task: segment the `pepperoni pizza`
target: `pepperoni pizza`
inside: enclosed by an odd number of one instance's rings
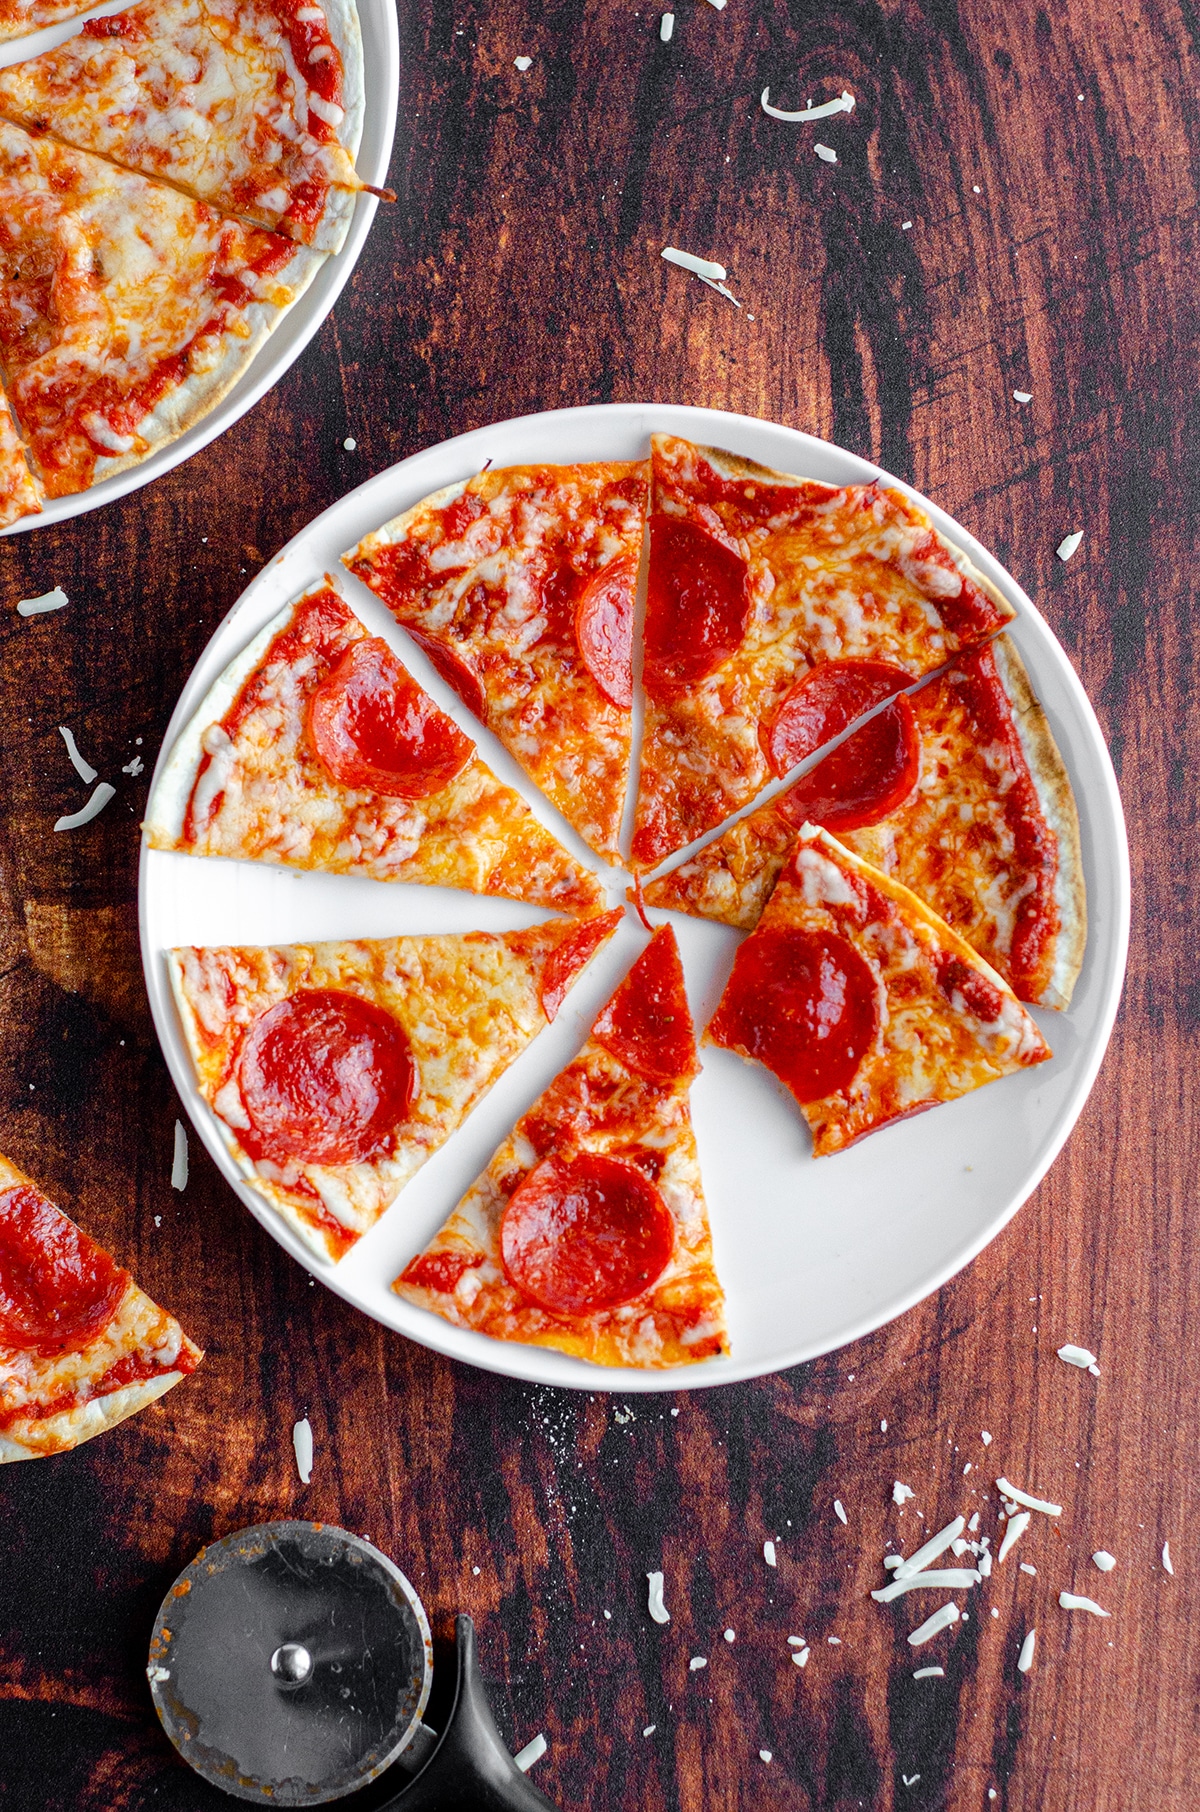
[[[696,1068],[695,1040],[673,931],[659,928],[595,1022],[585,1047],[529,1110],[438,1234],[392,1286],[403,1298],[452,1322],[498,1339],[551,1347],[598,1364],[662,1368],[700,1361],[728,1351],[723,1299],[715,1271],[688,1098]]]
[[[1013,615],[1012,607],[904,494],[873,484],[837,488],[776,472],[724,452],[658,434],[653,437],[650,549],[643,671],[647,712],[632,857],[639,868],[651,868],[752,801],[771,776],[767,747],[778,718],[788,715],[794,690],[818,664],[836,659],[890,662],[915,680],[990,636]]]
[[[765,744],[772,771],[779,776],[844,732],[864,711],[883,706],[791,787],[644,890],[646,901],[751,930],[757,921],[804,822],[820,823],[850,849],[908,886],[1001,974],[1021,999],[1065,1009],[1082,962],[1087,922],[1077,814],[1065,767],[1013,643],[1003,635],[907,696],[908,674],[885,662],[831,661],[816,668],[792,691]]]
[[[1037,1026],[999,975],[909,890],[846,850],[823,829],[805,826],[755,930],[741,946],[705,1041],[727,1048],[770,1069],[795,1097],[812,1131],[815,1156],[840,1151],[872,1131],[1048,1059],[1051,1054]]]
[[[519,467],[483,473],[431,495],[365,539],[344,558],[349,570],[376,592],[471,709],[500,738],[555,806],[599,855],[616,857],[630,761],[633,688],[632,640],[634,600],[643,536],[648,470],[645,462]]]
[[[168,953],[171,982],[202,1094],[249,1183],[319,1255],[336,1261],[370,1228],[424,1161],[446,1141],[500,1075],[552,1018],[587,961],[615,930],[622,914],[612,912],[500,934],[433,935],[281,947],[178,949]]]
[[[12,1163],[0,1156],[0,1463],[62,1453],[101,1433],[159,1397],[195,1369],[203,1356],[172,1317],[156,1306],[121,1268]]]
[[[451,886],[573,911],[590,910],[602,902],[596,879],[560,846],[513,790],[501,784],[478,757],[471,741],[406,672],[382,638],[372,636],[329,582],[278,613],[220,677],[176,745],[156,787],[145,828],[152,847],[202,855],[246,858],[386,880]]]

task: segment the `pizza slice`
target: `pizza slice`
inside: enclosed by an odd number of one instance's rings
[[[31,472],[5,397],[0,392],[0,529],[29,514],[41,512],[44,491]]]
[[[352,168],[364,118],[362,50],[357,17],[349,0],[142,0],[126,10],[86,21],[77,34],[52,51],[0,71],[0,114],[36,133],[50,132],[59,140],[186,191],[194,197],[325,252],[337,251],[344,239],[362,183]]]
[[[0,121],[0,367],[15,417],[50,497],[75,493],[139,461],[186,431],[233,386],[267,335],[322,263],[320,255],[285,238],[222,216],[164,185],[121,170],[98,158]]]
[[[693,1363],[728,1352],[722,1291],[717,1280],[689,1105],[689,1087],[697,1070],[695,1039],[674,932],[660,927],[596,1020],[586,1045],[524,1116],[439,1233],[393,1285],[399,1296],[452,1322],[502,1340],[551,1347],[598,1364],[654,1368]]]
[[[343,556],[349,569],[379,596],[476,715],[499,737],[555,806],[598,854],[615,858],[628,780],[633,692],[632,639],[634,600],[643,533],[649,467],[638,462],[492,469],[429,496]]]
[[[603,898],[597,881],[539,823],[522,799],[484,766],[470,740],[409,675],[382,639],[371,635],[329,581],[279,612],[221,675],[174,748],[151,800],[145,828],[152,848],[256,860],[385,880],[457,887],[576,912],[596,908]]]
[[[159,1397],[196,1368],[203,1356],[172,1317],[155,1305],[115,1261],[44,1195],[37,1185],[6,1158],[0,1157],[0,1463],[62,1453],[96,1436]]]
[[[31,34],[46,27],[77,16],[88,10],[95,0],[0,0],[0,43]]]
[[[905,697],[908,675],[887,663],[827,662],[792,691],[790,715],[780,713],[766,753],[778,775],[842,733],[860,712],[889,701],[790,788],[739,822],[681,866],[645,887],[645,901],[749,929],[757,923],[803,823],[820,823],[847,847],[908,887],[998,971],[1021,999],[1061,1009],[1068,1006],[1086,944],[1086,908],[1077,813],[1067,771],[1016,649],[1004,635]]]
[[[909,890],[840,846],[825,830],[806,825],[753,934],[738,948],[732,973],[704,1039],[766,1066],[793,1093],[812,1131],[815,1156],[842,1150],[870,1132],[1048,1059],[1052,1055],[1035,1023],[1000,976]]]
[[[444,1144],[490,1087],[551,1019],[588,960],[616,929],[622,914],[618,911],[501,934],[436,935],[256,948],[177,949],[167,953],[171,983],[202,1094],[247,1181],[321,1257],[336,1261],[371,1227],[425,1160]]]
[[[662,435],[653,437],[650,549],[643,672],[647,706],[632,857],[639,868],[651,868],[752,801],[771,775],[766,748],[779,716],[788,712],[793,691],[818,664],[834,660],[879,661],[899,667],[914,681],[987,638],[1014,614],[1011,606],[904,493],[875,484],[836,488],[773,471],[720,451]]]

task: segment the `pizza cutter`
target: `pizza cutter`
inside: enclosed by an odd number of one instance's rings
[[[492,1718],[476,1659],[474,1626],[469,1615],[456,1618],[457,1679],[453,1708],[440,1736],[422,1722],[432,1680],[432,1638],[423,1605],[411,1584],[390,1559],[362,1538],[327,1524],[282,1519],[241,1530],[202,1550],[170,1588],[156,1619],[147,1672],[158,1716],[176,1749],[205,1779],[241,1800],[279,1807],[312,1807],[359,1793],[394,1763],[411,1778],[390,1797],[368,1796],[374,1812],[554,1812],[550,1802],[527,1780],[507,1751]]]

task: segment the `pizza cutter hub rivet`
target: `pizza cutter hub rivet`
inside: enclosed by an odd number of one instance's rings
[[[282,1686],[298,1686],[308,1682],[313,1670],[313,1657],[303,1645],[295,1642],[288,1642],[279,1646],[270,1657],[270,1669]]]

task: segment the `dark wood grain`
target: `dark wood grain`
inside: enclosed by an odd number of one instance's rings
[[[0,1476],[0,1812],[142,1812],[229,1804],[187,1772],[159,1736],[141,1670],[159,1594],[202,1541],[259,1518],[298,1512],[359,1529],[399,1558],[445,1637],[457,1608],[473,1612],[500,1722],[515,1746],[545,1730],[539,1785],[576,1812],[844,1812],[861,1807],[1033,1812],[1180,1812],[1200,1804],[1197,1478],[1200,1122],[1193,1081],[1200,998],[1194,899],[1198,717],[1196,650],[1200,15],[1190,0],[1009,6],[988,0],[680,0],[674,43],[659,43],[657,10],[590,0],[401,0],[403,71],[394,188],[337,311],[273,393],[211,448],[151,488],[73,524],[0,542],[0,1143],[118,1252],[209,1349],[200,1377],[92,1448]],[[144,777],[83,834],[54,836],[53,818],[79,802],[54,726],[66,721],[106,775],[140,749],[149,765],[189,666],[251,574],[314,514],[371,473],[444,436],[530,409],[645,398],[722,406],[795,424],[879,459],[963,520],[1032,592],[1075,661],[1108,735],[1130,819],[1136,916],[1125,1007],[1099,1083],[1065,1152],[1018,1220],[959,1278],[890,1328],[811,1367],[692,1397],[623,1400],[534,1389],[452,1365],[378,1329],[307,1279],[253,1223],[196,1148],[186,1195],[168,1187],[175,1100],[149,1024],[138,965],[134,888]],[[1060,1494],[1068,1507],[995,1576],[979,1617],[922,1651],[947,1677],[914,1683],[908,1616],[870,1602],[886,1540],[977,1506],[995,1528],[997,1470]],[[853,89],[856,112],[813,129],[769,121],[756,99],[766,83],[781,106]],[[667,240],[725,261],[741,311],[658,258]],[[57,581],[73,599],[68,612],[22,622],[12,603]],[[318,1457],[309,1489],[295,1479],[289,1430],[307,1411]],[[660,1631],[645,1616],[644,1573],[663,1566],[673,1621]],[[1100,1351],[1098,1382],[1053,1358],[1065,1339]],[[1062,1586],[1102,1598],[1110,1623],[1059,1611]],[[1035,1671],[1020,1679],[1015,1655],[1028,1624],[1039,1630]],[[1067,567],[1052,550],[1076,526],[1086,541]],[[789,1632],[813,1644],[803,1672],[788,1661]],[[1101,1544],[1120,1558],[1103,1581],[1087,1558]],[[896,1477],[918,1493],[903,1515],[890,1504]]]

